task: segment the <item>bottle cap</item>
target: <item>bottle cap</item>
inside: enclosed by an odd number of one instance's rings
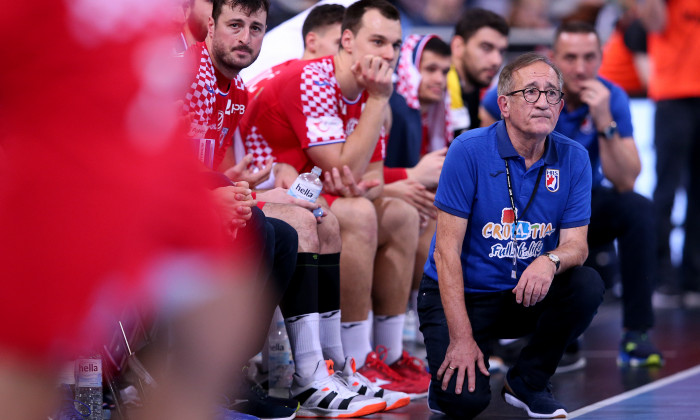
[[[311,172],[319,177],[320,177],[322,173],[322,169],[316,166],[314,166]]]

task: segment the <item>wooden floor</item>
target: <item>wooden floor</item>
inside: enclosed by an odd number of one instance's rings
[[[605,420],[628,419],[650,420],[655,419],[700,419],[700,310],[668,309],[656,309],[657,323],[651,335],[654,341],[661,350],[666,360],[665,367],[653,369],[643,368],[629,369],[619,368],[616,364],[621,327],[621,310],[619,301],[609,297],[603,304],[583,338],[583,353],[587,360],[586,368],[578,371],[555,375],[552,379],[555,396],[569,409],[569,418]],[[494,374],[491,380],[493,398],[491,404],[477,419],[520,419],[528,418],[524,411],[505,404],[499,395],[503,382],[503,374]],[[431,414],[427,407],[427,399],[412,402],[408,407],[384,414],[364,417],[387,420],[440,419],[444,417]],[[424,356],[425,350],[419,346],[414,349],[415,356]]]

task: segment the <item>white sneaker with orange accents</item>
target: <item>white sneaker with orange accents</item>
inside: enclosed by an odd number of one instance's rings
[[[371,397],[359,394],[348,389],[332,370],[332,362],[320,360],[312,377],[306,378],[301,378],[295,372],[290,393],[293,398],[299,401],[300,407],[296,414],[297,417],[312,417],[339,418],[358,417],[382,411],[386,408],[386,402],[380,398]]]
[[[356,370],[356,364],[354,358],[348,356],[345,360],[345,365],[343,371],[336,371],[336,375],[340,376],[350,390],[356,392],[361,395],[380,398],[385,401],[387,405],[384,412],[406,406],[410,403],[410,399],[409,395],[403,392],[393,391],[381,388],[372,382]]]

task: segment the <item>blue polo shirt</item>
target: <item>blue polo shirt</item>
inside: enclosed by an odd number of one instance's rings
[[[585,104],[570,112],[564,107],[554,130],[582,144],[588,150],[593,172],[593,186],[599,186],[604,178],[601,167],[597,131],[589,112],[589,106]],[[610,107],[612,116],[616,123],[620,137],[633,137],[633,128],[628,95],[620,87],[605,79],[598,77],[597,79],[605,85],[610,91]],[[488,90],[482,100],[481,104],[495,120],[501,118],[497,100],[498,96],[496,87]]]
[[[505,158],[509,161],[514,198],[519,218],[519,224],[516,230],[518,263],[517,272],[518,278],[529,264],[539,255],[557,247],[560,230],[587,225],[590,219],[591,181],[590,164],[586,150],[579,144],[557,133],[548,136],[543,157],[526,170],[524,158],[518,155],[509,138],[503,120],[488,127],[471,130],[460,135],[450,146],[443,166],[434,204],[441,210],[468,220],[461,256],[465,292],[492,292],[512,289],[518,281],[511,278],[513,250],[512,231],[513,220],[505,169]],[[425,275],[438,281],[434,257],[435,235],[432,240],[428,259],[424,267]],[[540,168],[543,172],[536,192],[527,213],[521,216],[533,192]]]

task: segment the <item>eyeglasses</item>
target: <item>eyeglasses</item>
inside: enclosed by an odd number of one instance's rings
[[[524,89],[516,90],[508,93],[504,96],[511,96],[517,93],[521,92],[526,102],[531,103],[536,103],[540,97],[544,92],[547,103],[551,105],[556,105],[562,100],[564,93],[561,91],[553,89],[545,90],[540,90],[536,88],[526,88]]]

